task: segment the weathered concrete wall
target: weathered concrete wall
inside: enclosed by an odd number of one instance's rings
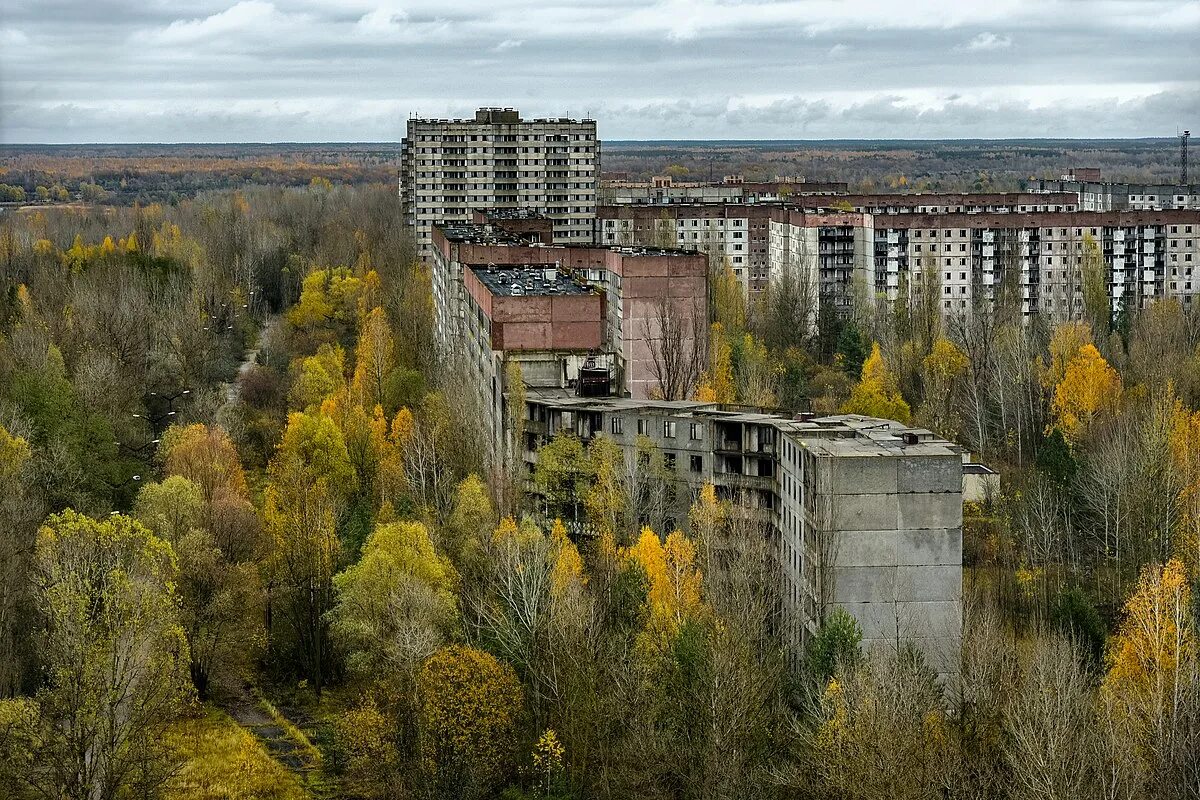
[[[832,601],[853,614],[863,628],[864,648],[895,646],[899,638],[915,640],[933,667],[943,673],[955,672],[962,625],[962,464],[958,454],[945,455],[836,457],[819,459],[827,471],[833,534],[827,538],[833,548],[828,561],[833,566]]]

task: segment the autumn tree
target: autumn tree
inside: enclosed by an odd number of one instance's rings
[[[778,391],[780,372],[772,360],[765,346],[754,338],[752,334],[747,333],[742,338],[737,349],[736,382],[737,387],[736,392],[739,401],[748,405],[766,408],[772,408],[778,406]]]
[[[961,419],[958,413],[958,384],[970,365],[966,355],[956,345],[944,338],[938,338],[930,353],[922,362],[922,374],[926,399],[921,408],[921,415],[930,428],[950,440],[957,440],[961,427]]]
[[[896,377],[889,369],[883,357],[878,344],[872,346],[871,354],[864,363],[861,379],[852,391],[849,399],[842,407],[842,412],[895,420],[909,425],[911,413],[909,406],[900,393]]]
[[[184,427],[173,426],[164,433],[159,448],[159,452],[166,474],[180,476],[189,480],[199,487],[206,502],[212,502],[222,488],[243,496],[247,490],[243,469],[235,446],[226,432],[220,427],[195,424]]]
[[[741,283],[727,259],[723,259],[720,266],[716,268],[711,279],[712,313],[714,324],[719,324],[730,336],[740,336],[746,327],[746,295]]]
[[[587,521],[598,536],[611,538],[614,543],[624,534],[624,521],[629,502],[628,490],[625,484],[626,470],[625,459],[622,449],[611,438],[601,435],[593,438],[587,449],[587,457],[589,478],[583,501]]]
[[[0,424],[0,519],[7,521],[0,528],[0,697],[9,696],[18,690],[31,655],[25,629],[29,623],[32,585],[30,575],[40,503],[32,490],[33,468],[31,448],[27,439],[14,435]]]
[[[346,388],[345,371],[345,352],[339,344],[323,344],[318,349],[316,354],[294,361],[291,367],[292,384],[288,394],[290,406],[294,409],[304,411],[320,406],[324,399],[341,391]]]
[[[1116,411],[1121,397],[1122,383],[1120,376],[1104,359],[1092,344],[1084,344],[1066,364],[1061,380],[1055,385],[1051,409],[1055,423],[1071,441],[1076,442],[1086,433],[1089,426],[1099,415]]]
[[[707,369],[702,373],[695,397],[698,401],[713,403],[732,403],[736,401],[736,388],[733,371],[733,351],[725,336],[725,327],[719,322],[712,325],[709,341],[709,364]]]
[[[538,452],[538,462],[534,471],[533,482],[541,496],[546,517],[552,519],[557,517],[574,522],[579,520],[579,508],[584,498],[587,476],[587,463],[582,443],[573,433],[564,430],[559,432],[550,442],[542,446]]]
[[[1122,764],[1105,764],[1100,752],[1102,731],[1096,716],[1091,681],[1070,640],[1060,637],[1038,637],[1025,655],[1018,674],[998,676],[1006,680],[997,684],[997,691],[1011,692],[1002,710],[1003,730],[1007,735],[1006,760],[1021,794],[1028,797],[1083,798],[1112,795],[1104,791],[1113,774],[1119,775]]]
[[[445,524],[438,533],[437,547],[449,556],[461,571],[474,571],[483,557],[483,544],[490,535],[496,522],[496,510],[487,492],[487,488],[477,475],[471,474],[462,480],[456,489],[452,510]]]
[[[347,654],[348,665],[355,674],[377,680],[392,675],[411,676],[424,659],[432,653],[454,627],[457,614],[453,568],[436,550],[425,526],[419,522],[394,522],[378,525],[367,540],[360,560],[333,578],[337,599],[332,614],[332,633]]]
[[[383,406],[385,413],[392,412],[392,401],[388,394],[388,381],[394,368],[394,351],[392,335],[384,310],[376,306],[364,318],[360,327],[358,342],[355,352],[355,368],[351,390],[356,404],[371,410],[377,404]]]
[[[832,796],[870,800],[881,797],[918,799],[936,796],[947,777],[946,768],[952,763],[948,722],[944,710],[943,696],[932,673],[913,648],[907,647],[900,652],[882,654],[829,683],[820,704],[815,731],[811,732],[812,759],[806,777]]]
[[[512,668],[484,652],[467,646],[453,645],[436,651],[423,665],[419,679],[421,698],[420,719],[422,760],[433,796],[440,798],[482,798],[490,795],[511,769],[516,732],[523,701],[521,686]]]
[[[177,569],[171,546],[129,518],[117,515],[98,522],[70,510],[51,517],[39,532],[35,563],[36,596],[44,627],[39,635],[47,682],[36,697],[37,720],[27,744],[22,782],[43,795],[77,800],[115,800],[128,794],[151,797],[173,772],[174,762],[162,735],[189,697],[187,641],[178,621],[173,587]]]
[[[643,645],[650,648],[665,648],[686,622],[698,620],[707,612],[701,597],[701,575],[695,564],[696,556],[695,545],[682,533],[676,530],[663,540],[653,531],[646,527],[635,543],[625,551],[625,557],[638,566],[646,576],[648,587],[646,602],[648,616]]]
[[[190,646],[190,675],[200,699],[208,699],[214,686],[228,688],[246,676],[252,662],[265,643],[262,618],[262,589],[256,559],[261,553],[257,545],[242,549],[241,535],[233,539],[221,537],[228,549],[223,549],[213,531],[214,514],[199,485],[177,474],[159,483],[146,484],[139,493],[135,506],[135,517],[172,546],[180,564],[177,585],[181,606],[180,620]]]
[[[327,668],[330,657],[327,614],[333,605],[334,595],[332,579],[342,546],[337,535],[338,520],[355,480],[343,438],[333,420],[326,416],[292,413],[283,439],[268,471],[269,481],[265,494],[264,524],[272,543],[269,588],[278,591],[288,632],[292,635],[299,661],[318,694],[328,679]]]
[[[1180,767],[1188,768],[1179,759],[1193,759],[1192,772],[1194,777],[1194,738],[1179,748],[1179,738],[1195,730],[1200,673],[1190,587],[1182,563],[1174,559],[1163,566],[1149,565],[1143,571],[1136,590],[1125,605],[1125,615],[1110,650],[1110,666],[1101,690],[1113,699],[1122,719],[1145,757],[1146,771],[1156,796],[1169,796],[1171,779]]]
[[[474,610],[475,624],[482,640],[514,666],[526,685],[532,713],[539,722],[549,720],[553,705],[562,699],[564,650],[578,643],[581,627],[577,624],[580,613],[587,613],[582,560],[561,523],[557,521],[549,537],[528,519],[519,524],[506,517],[495,530],[487,549],[489,568],[484,577],[484,593],[476,598]]]

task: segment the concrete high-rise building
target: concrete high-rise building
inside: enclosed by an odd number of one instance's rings
[[[1072,193],[1077,197],[1080,210],[1099,211],[1200,209],[1200,183],[1182,184],[1146,184],[1122,183],[1102,181],[1097,174],[1088,174],[1076,169],[1073,174],[1054,180],[1041,179],[1037,183],[1038,190],[1043,192]]]
[[[414,226],[423,255],[428,255],[432,226],[436,224],[471,221],[474,210],[533,210],[551,220],[555,243],[584,244],[592,242],[597,190],[599,151],[595,120],[549,119],[523,120],[515,109],[480,108],[474,119],[410,119],[402,146],[399,188],[405,223]]]
[[[694,249],[709,256],[710,264],[729,263],[751,299],[763,292],[788,269],[802,269],[822,298],[841,311],[876,297],[891,300],[920,286],[937,292],[944,313],[962,314],[1003,297],[1026,316],[1041,315],[1053,320],[1075,317],[1082,308],[1083,271],[1090,258],[1098,258],[1114,314],[1170,297],[1189,307],[1200,297],[1200,210],[1171,209],[1082,212],[1075,194],[1020,194],[864,195],[833,198],[803,197],[782,203],[731,203],[600,206],[596,223],[597,241],[604,244],[652,244]],[[832,201],[853,208],[845,211],[819,207]]]
[[[745,536],[763,536],[773,557],[780,605],[780,632],[795,657],[832,608],[844,608],[860,622],[866,646],[895,646],[898,640],[912,640],[940,673],[956,672],[962,621],[962,505],[968,473],[996,473],[971,461],[968,452],[926,430],[907,427],[897,422],[854,415],[792,416],[694,401],[667,402],[613,398],[568,397],[530,387],[526,399],[523,460],[532,471],[539,447],[560,433],[571,433],[586,443],[603,435],[621,448],[629,474],[635,473],[646,442],[654,443],[674,487],[664,522],[668,525],[685,525],[688,506],[705,483],[714,485],[718,498],[736,504]]]
[[[524,216],[517,220],[488,215],[492,222],[436,225],[432,232],[430,255],[435,339],[448,358],[466,354],[478,367],[492,407],[499,408],[494,379],[503,375],[505,359],[522,360],[528,384],[576,392],[588,363],[612,373],[603,393],[644,398],[656,393],[670,396],[671,390],[661,385],[679,365],[664,361],[700,355],[708,328],[707,260],[700,252],[647,246],[569,246],[539,242],[536,221]],[[538,333],[518,338],[498,334],[502,320],[510,331],[518,316],[524,330]],[[573,286],[586,286],[601,304],[596,307],[577,299]],[[572,323],[566,311],[574,308],[581,316]],[[485,279],[494,272],[509,282]],[[500,309],[516,317],[492,316]],[[573,338],[586,327],[589,338]],[[600,312],[601,328],[591,327]]]

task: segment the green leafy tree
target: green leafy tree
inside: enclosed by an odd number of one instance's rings
[[[838,334],[836,346],[836,356],[846,374],[855,379],[860,378],[864,362],[871,353],[871,343],[858,326],[852,321],[847,321],[841,328]]]
[[[585,451],[578,437],[568,431],[560,431],[551,441],[538,450],[538,461],[534,474],[534,483],[543,498],[546,517],[575,521],[579,519],[579,509],[587,487],[588,470]]]
[[[452,566],[437,553],[424,525],[418,522],[394,522],[377,526],[366,542],[361,560],[333,578],[338,602],[332,613],[332,633],[347,653],[348,666],[359,675],[378,680],[387,676],[408,675],[441,644],[446,634],[452,630],[457,614],[455,597],[452,591],[454,576]]]
[[[43,796],[79,800],[104,800],[152,796],[174,771],[174,759],[164,743],[163,733],[190,698],[188,643],[179,621],[175,594],[176,564],[171,546],[134,520],[116,514],[99,522],[69,510],[51,517],[39,532],[35,563],[37,604],[45,622],[39,638],[47,682],[36,698],[37,723],[24,729],[33,733],[23,782]]]
[[[858,622],[850,613],[837,606],[826,618],[816,635],[810,641],[807,654],[807,663],[813,677],[823,685],[833,678],[839,669],[854,667],[861,659],[860,647],[863,634]]]

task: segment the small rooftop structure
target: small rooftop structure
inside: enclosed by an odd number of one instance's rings
[[[525,244],[524,240],[512,233],[496,225],[485,223],[452,222],[438,225],[447,241],[458,243],[485,245],[518,245]]]
[[[493,296],[563,296],[592,294],[592,288],[574,279],[570,273],[562,271],[557,263],[542,264],[495,264],[471,266],[471,270]]]
[[[547,217],[537,209],[529,208],[490,208],[477,211],[476,213],[488,219],[497,220],[538,220],[547,219]]]

